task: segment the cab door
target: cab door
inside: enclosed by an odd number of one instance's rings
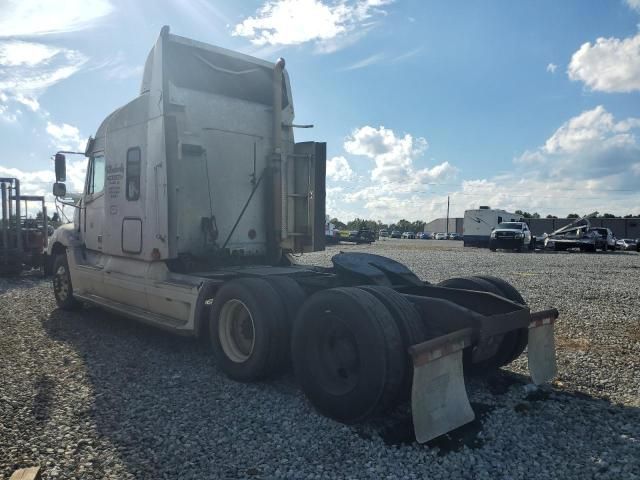
[[[89,159],[82,203],[78,215],[79,232],[83,241],[83,248],[77,249],[69,260],[73,264],[71,269],[74,288],[80,294],[100,294],[101,288],[104,261],[102,251],[104,219],[105,156],[103,152],[95,152]]]
[[[105,207],[104,198],[105,176],[105,161],[104,152],[96,152],[91,157],[89,161],[83,206],[81,231],[83,236],[85,246],[88,251],[101,252],[103,248],[104,211]]]

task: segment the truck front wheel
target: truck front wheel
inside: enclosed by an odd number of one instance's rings
[[[56,255],[56,256],[53,262],[53,288],[56,301],[59,308],[65,310],[72,310],[78,308],[80,304],[73,294],[73,290],[66,253],[66,252]]]

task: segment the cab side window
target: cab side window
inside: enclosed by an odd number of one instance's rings
[[[130,201],[137,201],[140,197],[140,188],[141,166],[141,152],[139,147],[131,148],[127,151],[126,168],[126,198]]]
[[[104,155],[98,155],[91,158],[89,169],[89,173],[87,187],[87,193],[90,195],[95,195],[100,193],[104,190],[105,178],[105,160]]]

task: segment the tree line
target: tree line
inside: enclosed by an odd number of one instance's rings
[[[405,219],[402,219],[395,223],[384,223],[378,220],[363,219],[357,218],[345,223],[336,218],[329,220],[338,230],[345,230],[354,231],[362,229],[368,229],[377,232],[384,229],[389,231],[398,230],[403,232],[408,231],[416,232],[423,231],[426,222],[418,220],[411,222]]]
[[[619,216],[609,213],[600,214],[600,213],[596,211],[593,216],[595,218],[635,218],[640,217],[640,214],[637,215],[629,214],[623,216]],[[536,219],[543,218],[539,213],[536,212],[532,213],[520,210],[516,210],[514,213],[519,215],[525,218],[532,219]],[[574,218],[581,218],[585,215],[580,215],[576,213],[571,213],[564,217],[569,219]],[[551,219],[557,219],[562,217],[555,216],[550,214],[544,218]]]
[[[408,231],[415,232],[422,232],[427,222],[419,220],[411,221],[402,219],[395,223],[384,223],[378,220],[356,218],[345,223],[336,218],[332,218],[330,221],[337,229],[341,230],[356,231],[362,229],[367,229],[376,232],[384,229],[389,231],[398,230],[402,232]],[[526,219],[538,219],[542,218],[555,219],[560,218],[550,214],[545,217],[536,212],[532,213],[520,210],[516,210],[514,213]],[[623,216],[618,216],[608,213],[600,214],[599,212],[595,212],[597,218],[633,218],[640,217],[640,215],[634,215],[630,214]],[[576,213],[571,213],[564,218],[580,218],[584,216]]]

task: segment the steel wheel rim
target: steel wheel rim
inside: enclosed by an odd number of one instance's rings
[[[55,277],[55,289],[58,297],[63,300],[68,298],[70,289],[70,284],[66,268],[61,264],[56,271]]]
[[[242,363],[249,359],[254,350],[255,342],[255,326],[253,318],[249,309],[243,302],[237,299],[231,299],[224,304],[219,314],[218,333],[221,346],[224,352],[229,359],[236,363]]]
[[[360,357],[356,340],[351,330],[345,322],[331,311],[326,311],[325,316],[325,323],[326,329],[320,333],[316,346],[319,360],[319,379],[325,390],[335,395],[343,395],[354,389],[359,381]]]

